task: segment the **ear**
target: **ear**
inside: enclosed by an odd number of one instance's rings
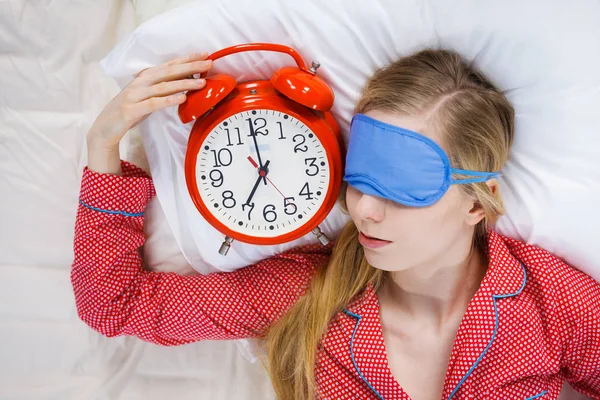
[[[471,198],[472,201],[470,209],[468,212],[466,223],[469,225],[474,226],[480,222],[485,216],[484,210],[480,202],[476,198]],[[494,177],[486,182],[491,192],[495,195],[497,192],[499,183]]]
[[[487,181],[486,182],[487,185],[492,193],[492,194],[496,195],[498,191],[499,183],[496,178],[492,178]]]

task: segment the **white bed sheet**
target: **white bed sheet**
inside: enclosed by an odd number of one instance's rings
[[[85,134],[100,110],[118,91],[117,85],[101,71],[97,63],[119,40],[134,29],[136,24],[160,12],[187,1],[183,0],[138,0],[136,10],[130,1],[108,0],[0,1],[0,344],[0,400],[101,399],[119,400],[188,399],[274,399],[270,385],[260,363],[251,364],[242,358],[234,343],[209,341],[173,348],[158,347],[130,337],[108,339],[89,329],[77,318],[69,277],[72,254],[73,229],[81,170],[85,163]],[[149,247],[164,248],[148,254],[148,263],[165,266],[165,260],[182,255],[174,249],[172,239],[161,237],[162,243],[148,243]],[[129,136],[125,150],[128,159],[144,165],[139,139],[134,130]],[[150,204],[150,230],[166,223],[157,202]],[[567,386],[562,399],[580,399]]]
[[[136,12],[131,1],[64,0],[63,1],[0,1],[0,400],[100,399],[121,400],[177,398],[182,399],[273,399],[269,382],[259,363],[251,364],[240,355],[234,342],[203,342],[172,348],[158,347],[130,337],[107,339],[90,329],[77,318],[69,277],[72,254],[73,230],[81,170],[85,163],[85,134],[102,108],[118,91],[117,84],[100,69],[98,62],[119,40],[134,29],[138,20],[145,17]],[[135,145],[126,149],[131,159],[140,152]],[[160,216],[160,208],[152,203],[153,215]],[[137,143],[134,131],[128,141],[130,145]],[[160,217],[150,223],[161,223]],[[168,253],[156,252],[167,258]],[[165,260],[154,259],[155,264]]]

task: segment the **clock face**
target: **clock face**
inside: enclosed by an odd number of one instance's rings
[[[259,237],[276,237],[296,230],[312,218],[322,205],[326,197],[330,179],[330,167],[325,150],[317,135],[299,120],[285,113],[268,109],[257,109],[234,114],[223,120],[206,136],[197,156],[196,176],[201,199],[216,219],[232,230],[244,234]]]

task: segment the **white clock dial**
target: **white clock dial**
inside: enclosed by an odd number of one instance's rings
[[[198,153],[196,172],[199,192],[203,201],[218,220],[230,229],[243,234],[261,237],[275,237],[296,230],[314,216],[326,198],[330,177],[330,166],[323,145],[314,133],[300,121],[285,113],[267,109],[239,112],[220,122],[206,137]]]

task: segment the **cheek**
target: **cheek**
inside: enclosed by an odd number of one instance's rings
[[[454,201],[442,201],[447,199],[442,198],[439,202],[435,204],[425,211],[422,221],[422,233],[436,241],[442,245],[447,242],[455,240],[460,233],[464,226],[461,214],[461,205]]]
[[[439,220],[430,210],[413,208],[407,208],[405,209],[398,209],[389,216],[397,239],[405,243],[411,243],[423,242],[424,238],[428,237],[435,232],[436,225],[439,225]]]
[[[395,208],[390,215],[394,222],[392,224],[399,239],[412,246],[427,247],[431,244],[453,235],[461,225],[458,218],[458,210],[450,204],[441,201],[429,207],[421,208],[413,208],[407,207]]]
[[[354,218],[356,205],[358,201],[358,196],[355,190],[349,187],[346,191],[345,200],[348,211],[351,216]]]

